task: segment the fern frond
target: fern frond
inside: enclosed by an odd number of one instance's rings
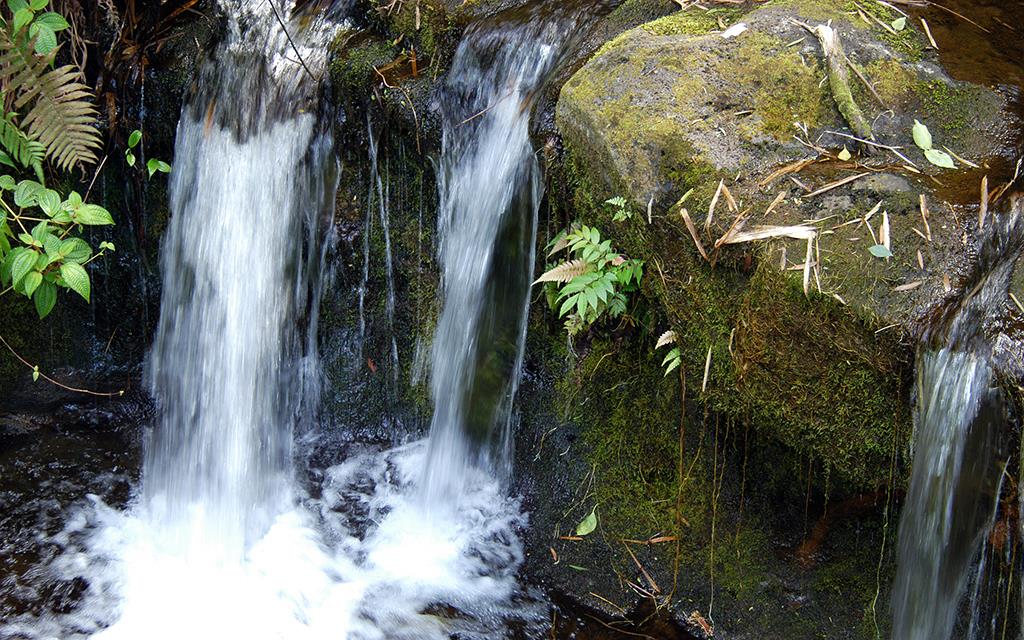
[[[23,132],[14,120],[15,113],[7,113],[0,121],[0,142],[9,157],[23,166],[34,170],[41,183],[42,181],[42,162],[45,157],[46,149],[44,145],[33,139]]]
[[[44,56],[35,55],[23,35],[14,36],[6,29],[0,28],[0,85],[8,96],[15,95],[14,108],[20,110],[29,107],[21,126],[28,130],[29,136],[45,146],[48,157],[61,169],[69,170],[75,166],[95,163],[97,159],[95,150],[102,146],[99,131],[95,128],[97,112],[90,100],[92,96],[88,87],[79,81],[78,69],[71,65],[50,69],[56,50]]]
[[[570,281],[574,278],[587,272],[590,268],[589,264],[583,259],[579,259],[571,261],[565,262],[549,270],[540,276],[533,284],[545,282],[550,282],[565,283]]]
[[[675,343],[677,339],[677,335],[675,331],[670,330],[663,333],[658,339],[656,345],[656,349]]]

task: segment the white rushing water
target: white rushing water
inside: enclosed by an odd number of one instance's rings
[[[0,622],[1,638],[206,639],[423,639],[504,637],[514,627],[527,637],[540,636],[547,612],[535,597],[526,596],[515,579],[524,555],[518,535],[527,522],[517,498],[506,495],[508,423],[521,365],[540,181],[528,134],[530,98],[554,59],[558,30],[524,23],[468,35],[456,56],[445,94],[440,223],[445,303],[433,349],[432,375],[436,414],[430,438],[388,450],[367,446],[322,473],[322,485],[307,493],[293,467],[295,433],[315,412],[319,376],[315,340],[323,220],[333,213],[336,174],[330,134],[315,115],[316,87],[294,58],[317,74],[336,24],[326,19],[289,22],[293,45],[265,0],[222,0],[231,21],[227,41],[199,80],[199,89],[180,119],[171,192],[172,219],[163,244],[161,316],[146,376],[160,412],[146,439],[142,483],[128,512],[121,512],[92,497],[49,542],[63,550],[47,569],[56,580],[82,580],[85,592],[75,609]],[[371,207],[388,233],[388,192],[377,164],[377,140],[372,133]]]
[[[540,171],[529,136],[529,122],[533,97],[556,58],[559,27],[536,18],[498,30],[470,33],[463,39],[453,61],[444,102],[443,150],[439,170],[440,201],[438,223],[444,306],[434,335],[431,378],[434,407],[424,491],[426,500],[440,504],[457,498],[465,474],[477,467],[501,476],[507,474],[510,455],[510,419],[521,369],[533,263],[537,212],[541,197]]]
[[[978,624],[981,585],[984,580],[983,539],[991,528],[996,511],[1005,461],[999,438],[1007,422],[1005,400],[994,376],[990,325],[1002,315],[1010,278],[1020,250],[1022,232],[1018,215],[1013,213],[991,224],[982,243],[975,272],[968,281],[964,298],[937,313],[938,322],[929,338],[943,341],[940,347],[924,345],[917,356],[917,392],[911,478],[900,520],[897,573],[893,590],[893,637],[909,640],[947,640],[953,636],[977,640],[990,637],[991,625]]]

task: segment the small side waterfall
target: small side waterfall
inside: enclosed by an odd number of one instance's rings
[[[435,333],[432,356],[432,389],[435,411],[432,422],[424,488],[428,503],[441,503],[464,485],[466,470],[477,464],[500,476],[507,470],[510,414],[521,368],[536,229],[536,217],[541,195],[540,170],[528,135],[532,98],[557,56],[559,29],[543,19],[494,30],[467,34],[457,50],[447,84],[443,107],[443,147],[439,170],[439,229],[444,305]]]
[[[976,567],[982,542],[991,524],[1003,470],[999,436],[1006,423],[1006,401],[994,378],[991,344],[987,332],[1004,308],[1010,278],[1024,239],[1019,216],[1016,212],[993,224],[982,246],[975,275],[969,283],[963,300],[941,311],[935,334],[927,338],[944,341],[943,347],[922,347],[917,359],[917,397],[912,475],[899,527],[898,566],[892,601],[894,616],[893,637],[908,640],[949,640],[958,626],[961,606]],[[967,622],[966,634],[979,626]]]

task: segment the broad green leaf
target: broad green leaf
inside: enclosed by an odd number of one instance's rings
[[[126,151],[125,156],[126,161],[129,167],[134,167],[136,163],[136,156],[130,151]]]
[[[83,202],[82,198],[76,191],[72,191],[68,196],[65,202],[72,211],[82,206]]]
[[[25,0],[7,0],[7,5],[9,9],[13,14],[20,10],[29,8],[29,3]]]
[[[596,529],[598,522],[596,511],[596,504],[590,513],[590,514],[583,519],[578,525],[575,532],[576,536],[585,536],[590,534]]]
[[[73,219],[77,224],[86,225],[110,225],[114,224],[113,220],[109,212],[101,206],[93,204],[82,204],[75,212]]]
[[[142,138],[142,131],[137,129],[132,131],[129,137],[128,142],[128,148],[131,149],[138,145]]]
[[[59,252],[62,244],[59,238],[51,233],[47,235],[43,241],[43,247],[49,257],[52,258],[55,256],[62,257]]]
[[[43,25],[56,33],[69,28],[70,26],[66,19],[61,14],[54,12],[47,12],[36,18],[35,23]]]
[[[72,237],[64,241],[61,245],[58,253],[68,261],[75,262],[80,264],[86,261],[91,257],[92,253],[91,246],[80,238]]]
[[[900,17],[890,23],[893,29],[897,31],[901,31],[905,29],[906,25],[906,17]]]
[[[102,241],[99,246],[101,250],[107,250],[113,252],[116,250],[114,244],[106,241]]]
[[[17,236],[19,241],[27,245],[34,245],[35,239],[31,234],[25,233],[19,233]]]
[[[843,148],[837,156],[839,160],[845,161],[849,161],[852,156],[845,144]]]
[[[37,54],[45,56],[57,48],[57,39],[56,34],[53,29],[43,24],[33,23],[30,28],[30,37],[35,39],[35,50]]]
[[[880,258],[888,258],[893,256],[890,250],[883,245],[877,244],[869,247],[869,252],[874,256]]]
[[[12,168],[17,168],[13,160],[6,152],[0,150],[0,164],[3,164]]]
[[[932,164],[944,168],[955,169],[956,166],[952,158],[946,152],[932,148],[924,151],[925,158]]]
[[[30,298],[42,282],[42,274],[38,271],[30,271],[25,277],[23,281],[23,287],[25,295]]]
[[[38,195],[44,188],[40,183],[30,180],[23,180],[16,186],[14,199],[17,206],[21,208],[26,208],[36,206],[38,202]]]
[[[7,191],[11,191],[17,189],[17,183],[12,176],[8,175],[2,175],[0,178],[0,188]]]
[[[927,127],[923,124],[915,119],[912,129],[912,136],[915,143],[918,147],[924,151],[931,149],[933,144],[932,137]]]
[[[60,268],[60,273],[66,285],[81,296],[89,303],[90,298],[90,283],[88,274],[82,266],[74,262],[64,262]]]
[[[38,242],[42,246],[47,236],[50,235],[49,226],[47,222],[44,221],[37,224],[31,231],[31,237]]]
[[[57,192],[51,189],[46,189],[39,192],[37,197],[39,206],[47,215],[51,217],[59,211],[61,206],[61,197]]]
[[[18,10],[14,13],[13,24],[13,28],[15,33],[19,32],[27,25],[32,22],[34,15],[33,11],[27,7]]]
[[[37,254],[33,251],[20,247],[12,253],[13,259],[11,265],[12,284],[17,286],[28,273],[32,271],[37,259]]]
[[[562,305],[559,312],[559,317],[563,317],[568,314],[575,305],[575,301],[578,294],[569,297]]]
[[[55,285],[47,281],[43,281],[34,292],[33,300],[37,313],[40,319],[44,318],[50,313],[54,306],[56,301],[57,293]]]
[[[165,162],[155,159],[150,159],[147,163],[147,168],[149,177],[152,177],[156,172],[169,173],[171,172],[171,166]]]
[[[39,11],[46,8],[50,0],[29,0],[29,7],[34,11]]]

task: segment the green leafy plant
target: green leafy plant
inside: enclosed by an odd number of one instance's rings
[[[931,134],[926,125],[925,125],[915,119],[912,129],[912,136],[915,143],[922,151],[929,162],[934,165],[940,167],[953,169],[957,168],[951,156],[943,151],[933,148],[933,140]]]
[[[678,337],[675,331],[670,330],[663,333],[659,338],[656,344],[655,351],[665,346],[670,346],[672,347],[663,359],[662,364],[665,370],[665,377],[680,366],[682,362],[682,358],[680,349],[678,345]]]
[[[548,300],[552,308],[558,308],[559,316],[566,318],[565,326],[571,336],[595,324],[604,317],[621,318],[627,313],[629,294],[638,291],[643,274],[643,261],[634,259],[627,259],[613,249],[610,240],[602,240],[600,233],[596,228],[581,224],[562,232],[549,245],[548,258],[565,251],[569,259],[550,268],[533,283],[548,283]]]
[[[139,145],[142,140],[143,135],[141,131],[136,129],[130,134],[128,142],[128,147],[125,152],[125,158],[129,167],[134,167],[137,160],[134,151],[135,147]],[[152,178],[154,174],[158,172],[165,173],[170,173],[172,169],[171,165],[161,160],[153,158],[147,161],[146,165],[149,178]]]
[[[59,47],[56,34],[69,28],[67,21],[58,13],[46,10],[49,0],[7,0],[8,13],[0,13],[0,86],[4,107],[3,122],[0,140],[4,148],[0,163],[17,169],[16,163],[35,170],[41,182],[41,158],[45,156],[62,171],[97,162],[96,151],[101,145],[100,134],[96,127],[96,111],[91,101],[92,90],[80,81],[80,70],[73,65],[54,66]]]
[[[171,173],[171,166],[165,162],[154,158],[147,161],[147,165],[148,177],[151,178],[156,172],[167,173]]]
[[[73,234],[87,226],[113,225],[113,220],[108,211],[99,205],[85,203],[77,192],[72,192],[64,199],[59,193],[33,180],[16,181],[8,174],[0,177],[0,284],[3,288],[0,294],[14,291],[32,300],[40,318],[46,317],[55,305],[59,287],[73,291],[89,302],[91,295],[91,282],[85,266],[106,252],[115,250],[113,243],[101,242],[97,253],[85,240]]]
[[[136,157],[134,153],[134,149],[142,140],[143,135],[141,131],[137,129],[132,131],[129,137],[127,148],[125,151],[125,159],[129,167],[134,167],[136,163]]]
[[[627,203],[624,197],[619,196],[606,200],[604,204],[609,205],[613,208],[613,221],[618,222],[622,222],[630,219],[634,215],[633,211],[627,208]]]

